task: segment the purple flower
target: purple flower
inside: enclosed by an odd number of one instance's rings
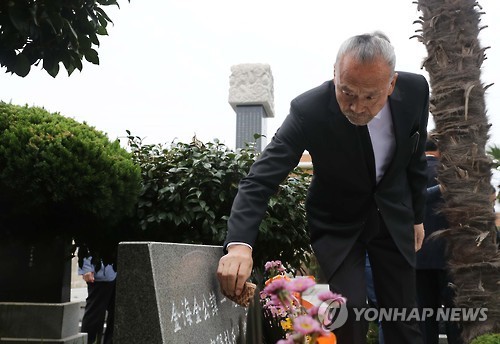
[[[294,331],[304,335],[306,335],[321,331],[321,327],[318,321],[317,321],[310,316],[308,315],[301,315],[294,319],[293,325]]]
[[[326,301],[337,302],[341,304],[345,304],[346,302],[346,298],[339,294],[334,293],[330,291],[325,291],[318,294],[317,297],[320,301]]]
[[[293,292],[297,292],[301,293],[313,286],[316,285],[316,281],[315,283],[311,278],[307,277],[297,277],[289,282],[286,286],[286,289]]]

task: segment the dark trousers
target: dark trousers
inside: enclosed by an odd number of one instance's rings
[[[433,308],[436,315],[438,309],[442,307],[449,308],[453,307],[454,290],[448,285],[450,280],[446,270],[438,269],[417,269],[417,297],[419,308]],[[438,344],[439,340],[439,323],[435,316],[426,318],[420,325],[424,336],[424,344]],[[450,344],[462,344],[463,342],[460,336],[460,330],[458,322],[449,321],[444,323],[448,342]]]
[[[408,314],[411,309],[416,307],[416,291],[415,270],[402,255],[388,232],[383,220],[379,217],[379,224],[371,228],[366,228],[357,240],[348,255],[329,281],[331,290],[341,294],[347,298],[348,317],[344,325],[334,330],[339,344],[365,344],[368,324],[362,315],[357,322],[355,309],[367,308],[366,286],[365,273],[366,253],[368,253],[372,269],[374,285],[379,308],[388,308],[407,309]],[[405,321],[397,318],[396,321],[382,321],[384,339],[386,344],[424,344],[417,320]]]
[[[114,327],[115,299],[115,281],[111,282],[101,282],[87,283],[88,289],[88,296],[86,300],[85,312],[82,321],[82,332],[89,334],[87,344],[101,343],[101,339],[104,325],[106,319],[106,329],[103,344],[112,344],[113,331]],[[106,312],[108,313],[106,318]]]

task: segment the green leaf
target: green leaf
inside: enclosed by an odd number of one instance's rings
[[[97,27],[96,33],[100,35],[108,35],[107,29],[103,26],[101,25]]]
[[[30,19],[30,14],[27,10],[27,7],[22,2],[18,2],[13,4],[15,6],[8,6],[8,13],[10,20],[16,29],[24,36],[28,36]]]
[[[88,37],[81,35],[78,40],[79,46],[79,50],[83,52],[91,49],[91,45],[92,45],[91,41]]]
[[[58,62],[54,60],[51,56],[46,56],[44,60],[43,61],[43,69],[45,69],[49,75],[50,75],[55,78],[57,75],[59,71],[59,66]]]
[[[69,77],[72,74],[75,69],[75,66],[74,65],[70,65],[67,67],[66,68],[68,75]]]
[[[68,73],[68,76],[70,76],[74,70],[75,68],[74,64],[72,63],[72,59],[70,54],[68,53],[63,56],[63,63]]]
[[[109,22],[113,23],[111,19],[109,17],[105,12],[104,10],[98,7],[96,7],[95,10],[98,14],[99,17],[99,15],[101,16],[108,22]]]
[[[89,38],[92,43],[93,44],[99,46],[100,44],[99,40],[95,32],[91,32],[90,34],[89,32]]]
[[[22,53],[16,56],[16,62],[14,66],[14,72],[18,75],[22,77],[25,77],[29,73],[31,65],[28,58],[23,54]]]
[[[81,58],[77,55],[79,54],[72,54],[72,60],[74,67],[78,69],[80,71],[82,71],[83,66],[81,60]]]
[[[93,49],[90,49],[85,52],[85,58],[87,61],[97,65],[99,64],[99,60],[97,51]]]
[[[37,15],[38,5],[37,3],[33,3],[33,5],[28,9],[30,13],[34,23],[38,26],[39,25]]]
[[[68,20],[64,18],[63,21],[63,25],[65,29],[71,33],[71,36],[72,42],[79,42],[79,38],[77,33],[73,28],[71,24]]]

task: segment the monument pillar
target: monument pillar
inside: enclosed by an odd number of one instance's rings
[[[274,101],[273,78],[269,64],[253,63],[255,64],[239,64],[231,67],[229,95],[229,103],[237,114],[236,129],[236,148],[245,148],[246,144],[256,142],[255,149],[260,152],[267,143],[266,138],[262,137],[256,141],[253,135],[257,134],[267,136],[267,126],[266,119],[270,117],[274,117]]]

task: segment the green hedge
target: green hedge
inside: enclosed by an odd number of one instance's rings
[[[127,216],[132,216],[136,204],[140,187],[140,168],[132,161],[130,153],[121,147],[118,141],[111,142],[105,134],[91,127],[56,113],[51,113],[39,107],[18,106],[0,102],[0,236],[15,237],[32,240],[58,235],[72,238],[81,244],[93,242],[104,236],[102,231],[119,230],[116,226]]]
[[[227,222],[233,200],[236,194],[239,181],[247,174],[257,155],[252,147],[233,151],[217,140],[213,142],[203,143],[196,139],[189,143],[172,143],[170,147],[159,145],[144,145],[140,137],[132,136],[129,131],[129,143],[135,160],[141,167],[143,182],[143,187],[138,205],[137,220],[143,232],[143,239],[147,240],[214,245],[221,245],[225,239]],[[271,198],[266,216],[261,226],[254,254],[254,267],[263,268],[265,261],[280,259],[291,268],[297,268],[309,261],[310,246],[304,206],[310,176],[297,168],[280,187],[277,195]]]

